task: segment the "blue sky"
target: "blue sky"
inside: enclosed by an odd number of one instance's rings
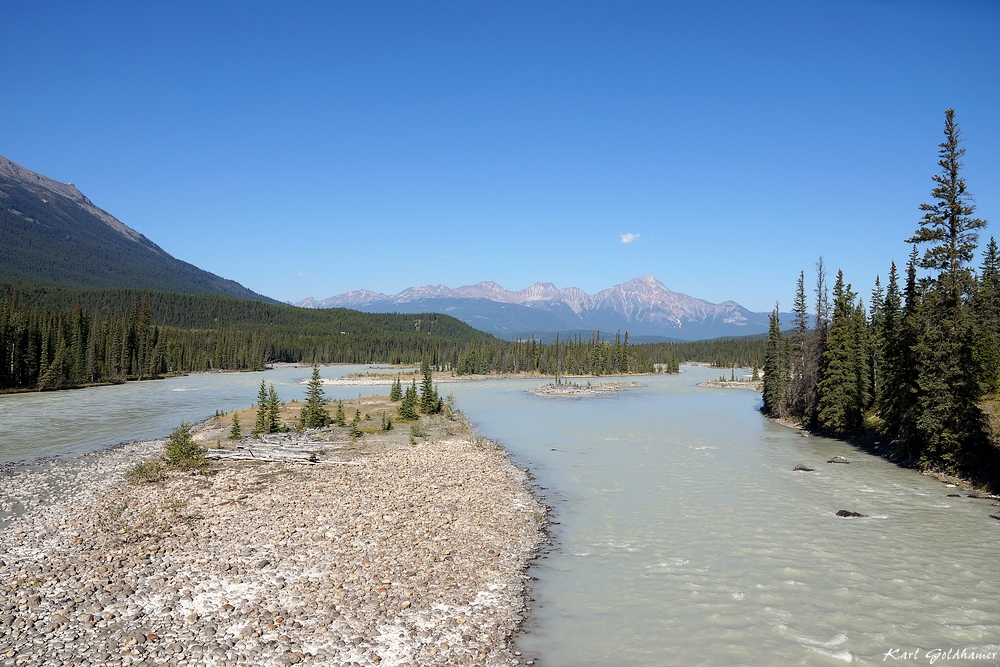
[[[176,256],[281,300],[328,296],[361,287],[388,292],[423,284],[461,285],[490,279],[515,290],[539,280],[592,291],[651,273],[672,289],[717,302],[731,298],[754,310],[768,310],[778,298],[787,309],[799,269],[810,270],[819,254],[865,294],[892,258],[901,263],[929,192],[946,109],[953,106],[967,142],[965,174],[982,216],[1000,226],[1000,2],[833,2],[461,3],[10,3],[0,24],[5,63],[0,108],[0,155],[59,180],[73,182],[90,198]]]

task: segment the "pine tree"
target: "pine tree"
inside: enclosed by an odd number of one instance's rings
[[[976,322],[976,338],[975,359],[980,372],[979,381],[983,391],[987,393],[1000,391],[1000,253],[995,239],[991,238],[983,255],[980,277],[976,286],[973,305]]]
[[[426,414],[433,414],[439,411],[439,398],[436,389],[434,388],[432,374],[430,366],[426,357],[422,361],[421,367],[422,379],[420,391],[420,411]]]
[[[876,386],[876,404],[878,413],[882,421],[882,432],[891,441],[896,441],[899,435],[905,403],[904,398],[909,390],[909,377],[913,371],[911,364],[911,352],[908,346],[907,325],[898,280],[897,268],[894,261],[890,266],[889,280],[878,325],[880,330],[877,339],[881,349],[880,380]]]
[[[271,384],[269,390],[265,413],[266,413],[266,424],[267,428],[266,433],[275,433],[283,430],[280,423],[280,415],[281,403],[278,397],[277,393],[273,384]]]
[[[338,400],[337,408],[334,419],[335,424],[342,427],[346,425],[346,418],[343,406],[342,400]]]
[[[783,417],[788,380],[787,373],[787,362],[784,356],[785,348],[785,340],[780,328],[778,303],[770,316],[770,323],[764,359],[763,404],[762,411],[767,415],[773,417]]]
[[[969,302],[973,281],[969,266],[977,245],[978,231],[986,226],[986,221],[973,217],[975,207],[960,172],[965,149],[960,147],[961,133],[954,120],[954,109],[946,110],[945,141],[939,144],[939,164],[942,173],[933,176],[932,203],[920,204],[924,215],[917,230],[908,242],[927,245],[919,266],[934,272],[918,312],[916,345],[918,393],[915,428],[921,466],[954,471],[974,458],[985,439],[985,417],[977,404],[982,392],[979,380],[982,374],[976,363],[974,320]]]
[[[398,418],[403,421],[410,421],[418,418],[417,409],[418,398],[415,381],[413,381],[406,391],[398,409]]]
[[[312,376],[307,385],[305,404],[300,413],[300,426],[304,429],[320,428],[328,425],[331,420],[326,407],[327,401],[325,397],[318,365],[314,363]]]
[[[350,424],[348,432],[349,437],[353,440],[362,435],[363,433],[360,427],[361,419],[360,410],[356,410],[355,415]]]
[[[252,433],[253,437],[257,437],[261,434],[266,433],[270,433],[269,426],[269,397],[265,382],[262,378],[259,390],[257,400],[256,421]]]
[[[853,303],[855,296],[849,284],[845,284],[842,271],[838,271],[837,279],[833,289],[834,308],[821,367],[821,379],[818,385],[817,423],[822,429],[838,434],[846,434],[858,431],[863,423],[861,405],[862,399],[858,392],[861,385],[857,372],[858,350],[855,338],[854,311]]]
[[[390,401],[395,402],[401,400],[403,393],[400,379],[398,375],[392,384],[389,396]]]
[[[878,392],[878,385],[880,381],[882,352],[884,345],[882,338],[884,331],[884,315],[885,299],[879,276],[877,275],[875,281],[875,286],[872,291],[871,309],[869,315],[868,339],[869,365],[868,372],[871,384],[870,391],[870,405],[874,405]]]
[[[812,391],[808,369],[809,353],[809,315],[804,282],[804,272],[800,272],[796,287],[796,292],[793,308],[794,315],[792,332],[790,338],[790,369],[791,373],[788,406],[788,411],[792,414],[802,417],[806,415],[809,395]]]
[[[231,440],[239,440],[242,436],[238,413],[234,413],[231,427],[228,434],[228,438]]]

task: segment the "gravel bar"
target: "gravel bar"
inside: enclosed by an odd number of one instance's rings
[[[540,546],[545,510],[532,496],[526,472],[514,466],[503,449],[469,431],[458,436],[433,438],[358,454],[346,465],[327,456],[314,465],[248,462],[216,463],[209,475],[171,472],[165,481],[135,485],[123,481],[122,472],[135,461],[159,455],[163,441],[138,442],[68,461],[54,459],[28,466],[6,466],[0,475],[0,665],[414,665],[516,665],[514,636],[530,612],[526,568]]]

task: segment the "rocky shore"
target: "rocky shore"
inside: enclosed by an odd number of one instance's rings
[[[341,426],[307,432],[310,441],[323,443],[318,463],[215,462],[207,474],[171,471],[163,481],[131,484],[122,475],[134,462],[159,455],[163,442],[137,442],[79,459],[5,469],[0,477],[0,508],[8,514],[0,536],[0,665],[416,665],[517,665],[513,637],[529,612],[525,569],[540,544],[544,510],[531,496],[526,473],[513,465],[502,448],[477,436],[461,417],[427,419],[407,435],[403,428],[350,440]],[[226,425],[218,423],[200,434],[209,443]]]

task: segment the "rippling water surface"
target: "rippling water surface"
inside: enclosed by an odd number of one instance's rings
[[[555,514],[555,549],[534,568],[536,627],[518,641],[522,651],[538,653],[545,666],[636,665],[790,665],[931,663],[925,650],[975,648],[1000,651],[1000,527],[990,501],[947,497],[952,488],[858,451],[843,442],[802,435],[761,418],[759,393],[695,387],[696,382],[716,377],[719,371],[689,366],[682,375],[644,379],[646,386],[611,398],[572,400],[526,396],[523,382],[456,386],[459,403],[487,436],[496,437],[535,473]],[[892,649],[921,650],[919,660],[896,661],[884,654]],[[938,660],[937,664],[998,664],[1000,660]],[[849,520],[835,515],[840,508],[871,516]],[[849,458],[850,465],[825,463],[836,454]],[[802,462],[816,472],[792,472]]]
[[[844,443],[800,434],[762,419],[756,392],[695,387],[696,382],[718,376],[717,370],[689,366],[682,375],[644,378],[645,387],[606,397],[579,400],[532,397],[525,392],[540,381],[441,384],[441,394],[452,393],[485,435],[499,439],[522,464],[532,468],[555,515],[555,548],[535,566],[535,621],[518,646],[546,667],[657,665],[750,665],[931,664],[926,650],[976,648],[986,652],[1000,651],[1000,521],[990,519],[991,501],[946,497],[950,491],[940,483],[859,452]],[[182,419],[194,420],[253,403],[261,377],[275,384],[282,399],[302,398],[306,368],[283,368],[265,373],[213,374],[66,392],[0,396],[0,461],[91,450],[123,440],[163,436]],[[341,398],[386,391],[385,387],[327,387],[328,395]],[[940,660],[936,664],[996,665],[1000,660]],[[920,651],[918,660],[883,659],[893,651]],[[362,367],[324,367],[325,378],[357,371]],[[864,519],[843,519],[834,514],[842,508],[871,515]],[[836,454],[852,460],[849,466],[825,463]],[[791,471],[798,462],[816,469],[811,474]]]

